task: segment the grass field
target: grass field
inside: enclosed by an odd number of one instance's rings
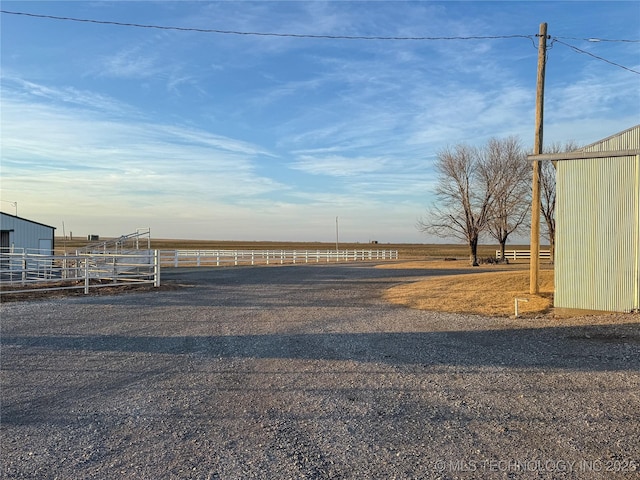
[[[485,265],[476,268],[468,267],[467,261],[453,261],[449,262],[435,261],[415,261],[380,267],[384,268],[411,268],[440,269],[445,270],[441,276],[430,276],[412,283],[399,285],[388,290],[384,296],[386,300],[392,303],[418,309],[450,312],[508,316],[514,314],[514,299],[519,298],[519,311],[521,315],[543,314],[552,311],[554,283],[552,266],[547,263],[541,264],[540,279],[540,291],[538,295],[529,295],[529,264],[525,262],[514,263],[499,266]],[[455,270],[456,275],[447,275],[447,270],[451,271]],[[461,271],[469,272],[461,275]]]
[[[335,250],[337,244],[325,242],[286,242],[264,241],[229,241],[207,240],[159,239],[151,238],[151,249],[221,249],[266,250],[318,250]],[[446,258],[467,259],[469,255],[468,246],[460,244],[402,244],[382,243],[378,244],[360,243],[339,243],[339,249],[377,249],[398,250],[400,259],[406,260],[413,259],[431,259]],[[64,240],[60,237],[55,239],[56,251],[62,253],[65,249],[69,253],[90,243],[84,239]],[[478,250],[479,257],[495,257],[495,251],[500,247],[496,245],[479,245]],[[529,245],[508,245],[507,249],[528,249]]]

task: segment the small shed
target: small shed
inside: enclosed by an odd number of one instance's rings
[[[25,252],[30,253],[38,253],[52,256],[54,248],[55,227],[50,226],[37,222],[2,212],[0,212],[0,252],[10,253],[14,252],[19,253]]]
[[[556,234],[554,307],[565,308],[627,312],[640,310],[640,124],[629,129],[587,146],[575,152],[553,155],[541,155],[538,160],[556,160]]]

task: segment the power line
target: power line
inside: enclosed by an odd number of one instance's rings
[[[0,13],[47,19],[88,23],[129,27],[193,32],[253,36],[289,37],[296,38],[327,39],[354,40],[380,40],[413,41],[458,40],[476,40],[499,39],[526,38],[532,39],[536,35],[507,35],[485,36],[464,36],[430,37],[425,36],[415,37],[389,36],[359,36],[337,35],[299,34],[291,33],[257,32],[196,28],[192,27],[163,26],[159,25],[142,24],[67,17],[1,10]]]
[[[266,32],[237,31],[233,30],[209,29],[190,27],[165,26],[78,18],[29,13],[4,10],[0,10],[0,13],[46,19],[127,27],[205,33],[250,36],[280,37],[320,39],[356,40],[379,41],[440,41],[463,40],[485,40],[526,38],[534,42],[536,35],[524,35],[520,34],[484,36],[445,36],[441,37],[419,36],[414,37],[392,36],[361,36],[305,34]],[[557,42],[570,48],[576,52],[587,55],[639,75],[640,72],[591,53],[564,42],[560,39],[578,40],[592,42],[617,42],[640,43],[640,40],[624,39],[614,39],[563,37],[552,37],[552,42]]]
[[[571,40],[578,40],[595,43],[604,42],[619,42],[636,43],[640,43],[640,40],[624,39],[606,39],[594,37],[587,38],[569,37],[554,37],[558,39]]]
[[[579,48],[564,42],[558,39],[558,37],[553,37],[553,41],[566,46],[579,53],[588,55],[597,59],[626,70],[636,74],[640,75],[640,71],[635,70],[619,64],[581,49]]]

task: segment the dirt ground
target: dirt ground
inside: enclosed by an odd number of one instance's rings
[[[559,319],[548,316],[517,318],[423,311],[391,304],[382,298],[387,289],[443,273],[429,268],[380,269],[368,264],[165,270],[163,277],[169,288],[117,294],[14,301],[1,303],[1,472],[3,478],[187,478],[200,479],[285,478],[387,479],[524,478],[621,479],[636,478],[640,469],[640,317],[628,314]]]

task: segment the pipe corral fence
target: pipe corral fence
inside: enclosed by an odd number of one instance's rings
[[[46,291],[82,289],[86,295],[93,288],[141,284],[160,286],[160,268],[246,266],[269,265],[398,260],[398,250],[365,249],[361,250],[136,250],[125,252],[78,252],[74,255],[44,255],[28,251],[0,253],[0,295]]]
[[[0,295],[41,291],[83,289],[86,295],[91,288],[137,284],[148,284],[160,287],[160,275],[159,250],[141,250],[128,253],[98,253],[67,255],[47,255],[25,252],[0,253]]]

